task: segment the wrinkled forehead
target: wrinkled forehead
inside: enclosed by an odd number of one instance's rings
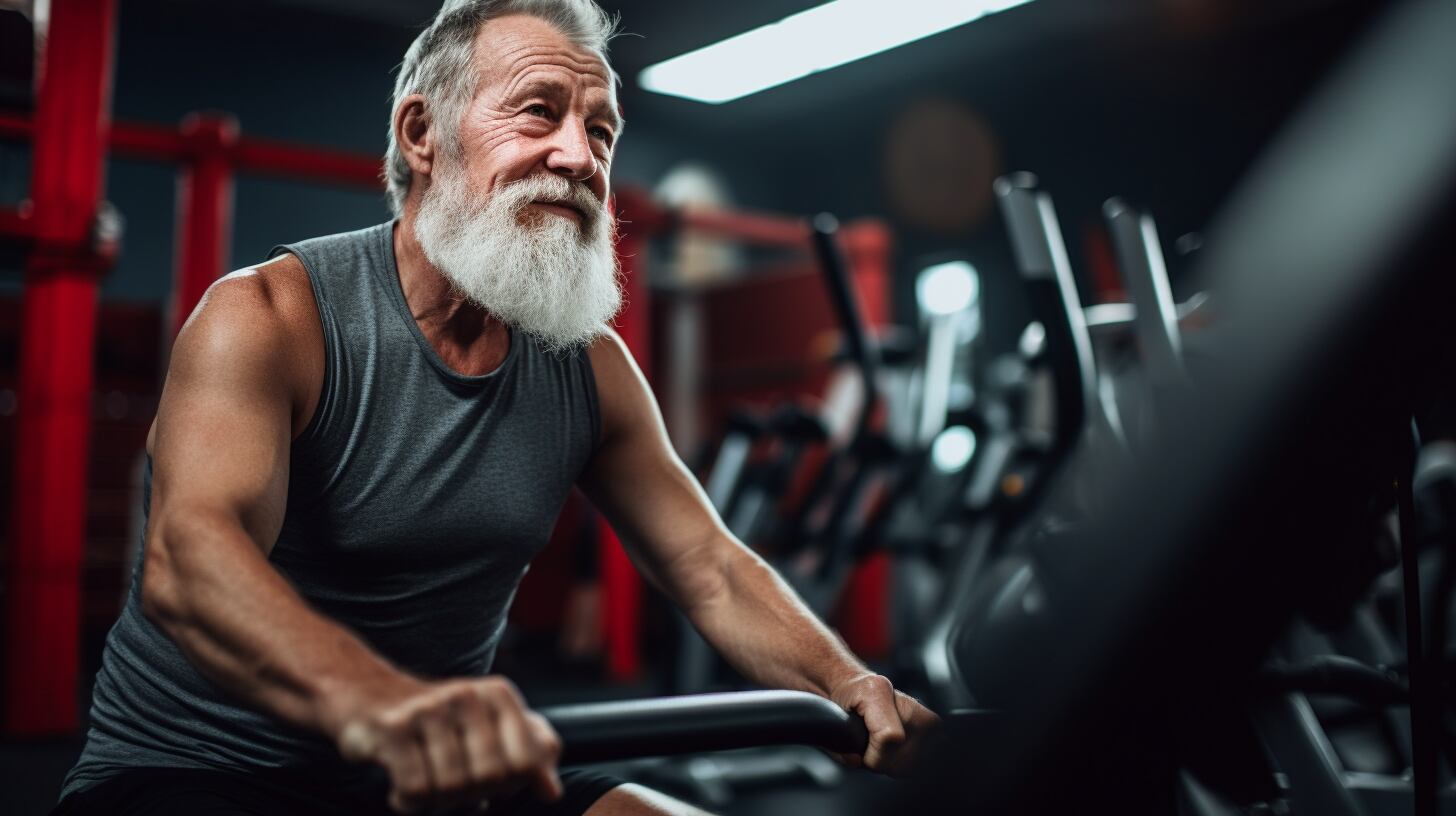
[[[476,35],[474,61],[480,76],[482,89],[492,86],[503,89],[520,82],[527,76],[551,76],[558,81],[570,81],[594,93],[604,93],[615,107],[616,100],[615,77],[602,54],[575,43],[548,21],[524,14],[511,14],[487,22]]]

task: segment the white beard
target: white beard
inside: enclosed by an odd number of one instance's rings
[[[536,175],[497,188],[483,206],[476,206],[461,172],[436,173],[425,191],[415,223],[416,236],[428,260],[442,272],[460,294],[507,325],[533,336],[548,352],[560,353],[585,344],[602,334],[620,307],[622,297],[613,238],[613,222],[605,208],[583,184],[552,175]],[[529,210],[531,201],[568,202],[584,213],[581,226],[566,217]]]

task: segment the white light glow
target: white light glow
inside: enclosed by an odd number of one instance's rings
[[[646,90],[716,104],[732,100],[903,45],[1030,1],[1026,0],[836,0],[645,68],[638,76],[639,85]]]
[[[942,316],[956,314],[966,309],[976,302],[979,294],[979,282],[977,273],[972,265],[963,261],[956,261],[928,267],[921,272],[917,279],[917,299],[922,310],[928,314]]]
[[[943,473],[955,473],[964,468],[974,456],[977,440],[974,432],[967,426],[951,426],[942,431],[935,439],[931,449],[932,464]]]
[[[1039,321],[1032,321],[1024,329],[1018,341],[1018,349],[1022,357],[1027,360],[1034,359],[1040,355],[1045,346],[1046,335],[1044,326]]]

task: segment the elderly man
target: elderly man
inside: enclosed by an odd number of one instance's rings
[[[846,761],[890,773],[902,768],[935,716],[868,670],[803,605],[767,565],[729,534],[669,446],[651,393],[620,340],[605,326],[620,304],[607,199],[610,164],[621,127],[605,50],[613,25],[592,0],[478,0],[449,3],[408,51],[396,85],[386,173],[396,219],[380,226],[279,247],[268,261],[215,283],[177,340],[149,449],[146,544],[127,605],[107,641],[84,752],[66,780],[58,813],[326,813],[475,811],[485,802],[491,813],[691,813],[691,809],[660,794],[599,775],[556,771],[559,739],[507,681],[487,674],[512,595],[572,486],[579,483],[616,526],[640,569],[739,670],[761,684],[812,691],[862,715],[872,734],[867,752]]]

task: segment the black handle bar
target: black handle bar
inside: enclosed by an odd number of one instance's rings
[[[769,745],[802,744],[845,753],[861,753],[867,745],[867,732],[861,719],[818,695],[792,691],[751,691],[555,706],[538,709],[564,741],[562,763],[595,762]]]
[[[1178,323],[1179,317],[1154,221],[1149,214],[1134,209],[1117,197],[1104,202],[1103,212],[1121,275],[1135,308],[1134,327],[1145,368],[1151,380],[1159,385],[1179,382],[1183,373],[1181,336]]]
[[[856,427],[855,443],[863,443],[867,437],[877,397],[876,372],[878,365],[877,349],[871,344],[850,275],[837,242],[838,222],[830,213],[819,213],[810,222],[812,243],[840,328],[844,334],[846,347],[860,373],[865,395]]]
[[[1013,254],[1028,295],[1033,314],[1045,329],[1046,351],[1056,390],[1056,428],[1052,458],[1058,461],[1067,455],[1075,444],[1091,411],[1097,410],[1095,362],[1083,310],[1050,196],[1038,189],[1036,176],[1020,171],[997,179],[992,185],[1009,232]]]

